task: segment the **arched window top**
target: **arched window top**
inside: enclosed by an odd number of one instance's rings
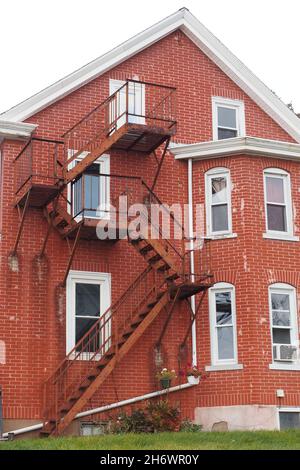
[[[219,283],[215,283],[211,288],[212,289],[233,289],[236,287],[233,284],[225,282],[217,282]]]
[[[278,289],[287,290],[291,290],[295,291],[295,287],[293,285],[284,283],[273,283],[268,286],[270,290],[271,289]]]
[[[223,174],[225,173],[230,174],[230,169],[226,167],[213,167],[206,171],[208,172],[204,173],[208,176],[223,173]]]
[[[289,176],[289,173],[285,170],[281,168],[275,167],[269,167],[271,168],[266,168],[264,169],[264,173],[267,174],[282,175]]]

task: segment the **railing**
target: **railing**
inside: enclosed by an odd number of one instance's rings
[[[24,147],[14,160],[15,194],[18,195],[26,185],[28,183],[51,184],[55,184],[62,176],[63,146],[64,142],[60,141],[33,137]]]
[[[63,135],[66,150],[71,149],[75,150],[74,156],[66,155],[66,169],[75,158],[84,152],[90,152],[94,150],[102,140],[127,123],[136,124],[145,124],[148,126],[154,126],[165,130],[169,130],[175,127],[176,123],[175,117],[176,113],[176,88],[151,83],[132,80],[128,80],[115,92],[106,99],[83,118],[74,126]]]
[[[100,312],[99,318],[90,329],[73,348],[44,385],[44,421],[59,417],[61,408],[66,403],[67,399],[73,396],[86,379],[87,375],[96,365],[101,359],[106,352],[117,353],[119,343],[123,333],[130,325],[133,318],[152,300],[156,300],[160,291],[163,293],[162,288],[165,280],[149,266],[145,271],[138,275],[134,281],[117,301],[104,312]]]
[[[140,205],[142,204],[139,214],[144,225],[139,228],[144,237],[160,240],[169,256],[173,259],[182,280],[187,281],[191,278],[190,265],[190,253],[189,240],[184,227],[184,211],[182,205],[169,206],[163,203],[160,199],[140,177],[110,174],[101,174],[96,167],[94,172],[90,170],[71,183],[68,203],[70,212],[76,221],[88,218],[95,219],[105,219],[115,222],[117,228],[125,225],[130,227],[130,221],[139,215],[129,209],[135,205],[135,210],[139,210]],[[196,281],[201,280],[211,273],[210,262],[210,246],[209,241],[202,238],[195,241],[195,252],[199,253],[200,261],[200,269],[198,273],[193,273]],[[179,211],[176,213],[176,206]]]

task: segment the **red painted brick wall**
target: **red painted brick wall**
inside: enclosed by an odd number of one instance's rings
[[[210,166],[225,166],[230,168],[234,186],[232,198],[233,210],[233,229],[239,236],[234,240],[212,241],[213,268],[217,280],[232,282],[236,285],[239,362],[244,364],[244,371],[212,372],[197,388],[175,395],[182,405],[183,413],[192,417],[194,406],[257,403],[276,403],[275,388],[284,388],[287,392],[283,404],[300,405],[298,373],[271,371],[267,368],[271,358],[269,322],[259,323],[262,316],[268,319],[267,290],[269,271],[276,280],[298,285],[298,244],[261,239],[264,228],[262,173],[264,166],[279,166],[291,172],[294,203],[297,204],[299,171],[296,163],[240,156],[194,164],[194,202],[204,202],[204,173]],[[41,264],[37,258],[48,225],[39,209],[29,209],[18,252],[19,272],[13,272],[9,267],[9,255],[12,249],[18,226],[18,212],[13,206],[13,160],[21,147],[21,143],[6,141],[3,147],[3,184],[1,240],[0,300],[1,304],[0,327],[0,339],[5,340],[7,349],[7,365],[0,365],[0,383],[3,387],[4,405],[4,417],[9,418],[39,419],[41,415],[41,384],[64,356],[66,335],[64,291],[58,291],[57,287],[63,278],[68,259],[67,243],[55,232],[51,233],[46,250],[46,257]],[[292,142],[292,138],[271,119],[181,32],[175,32],[164,39],[27,120],[39,125],[37,135],[41,137],[59,138],[62,134],[108,95],[109,78],[124,79],[136,76],[140,79],[177,87],[177,108],[178,130],[175,140],[183,143],[212,140],[211,96],[215,95],[245,100],[246,135]],[[158,338],[165,316],[165,312],[155,322],[114,372],[113,379],[108,381],[91,401],[88,407],[97,406],[155,390],[153,347]],[[98,241],[80,241],[73,264],[72,269],[110,272],[112,276],[112,298],[116,299],[144,266],[144,262],[124,240],[113,245]],[[162,169],[156,190],[160,198],[166,203],[187,201],[187,169],[185,163],[176,161],[169,153]],[[111,157],[111,173],[142,176],[147,182],[151,182],[156,168],[153,156],[122,155],[114,153]],[[187,326],[188,312],[183,303],[177,309],[164,340],[166,366],[178,368],[178,347],[184,336]],[[209,365],[209,330],[207,305],[204,305],[197,325],[199,366]],[[63,308],[57,307],[63,298]],[[241,213],[242,198],[245,208]]]

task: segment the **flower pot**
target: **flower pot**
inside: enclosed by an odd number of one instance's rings
[[[162,388],[165,389],[170,388],[171,379],[166,378],[162,378],[161,380],[160,378],[160,383]]]
[[[188,376],[187,377],[188,383],[195,385],[199,384],[200,379],[199,375],[198,377],[196,377],[192,375]]]

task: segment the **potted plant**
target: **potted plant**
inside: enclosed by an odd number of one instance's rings
[[[161,371],[156,374],[157,379],[159,380],[162,388],[165,389],[169,388],[170,386],[171,380],[176,378],[176,375],[175,370],[168,370],[167,368],[163,368]]]
[[[186,373],[187,379],[190,384],[199,384],[200,378],[202,374],[196,365],[194,365],[189,367],[188,366]]]

